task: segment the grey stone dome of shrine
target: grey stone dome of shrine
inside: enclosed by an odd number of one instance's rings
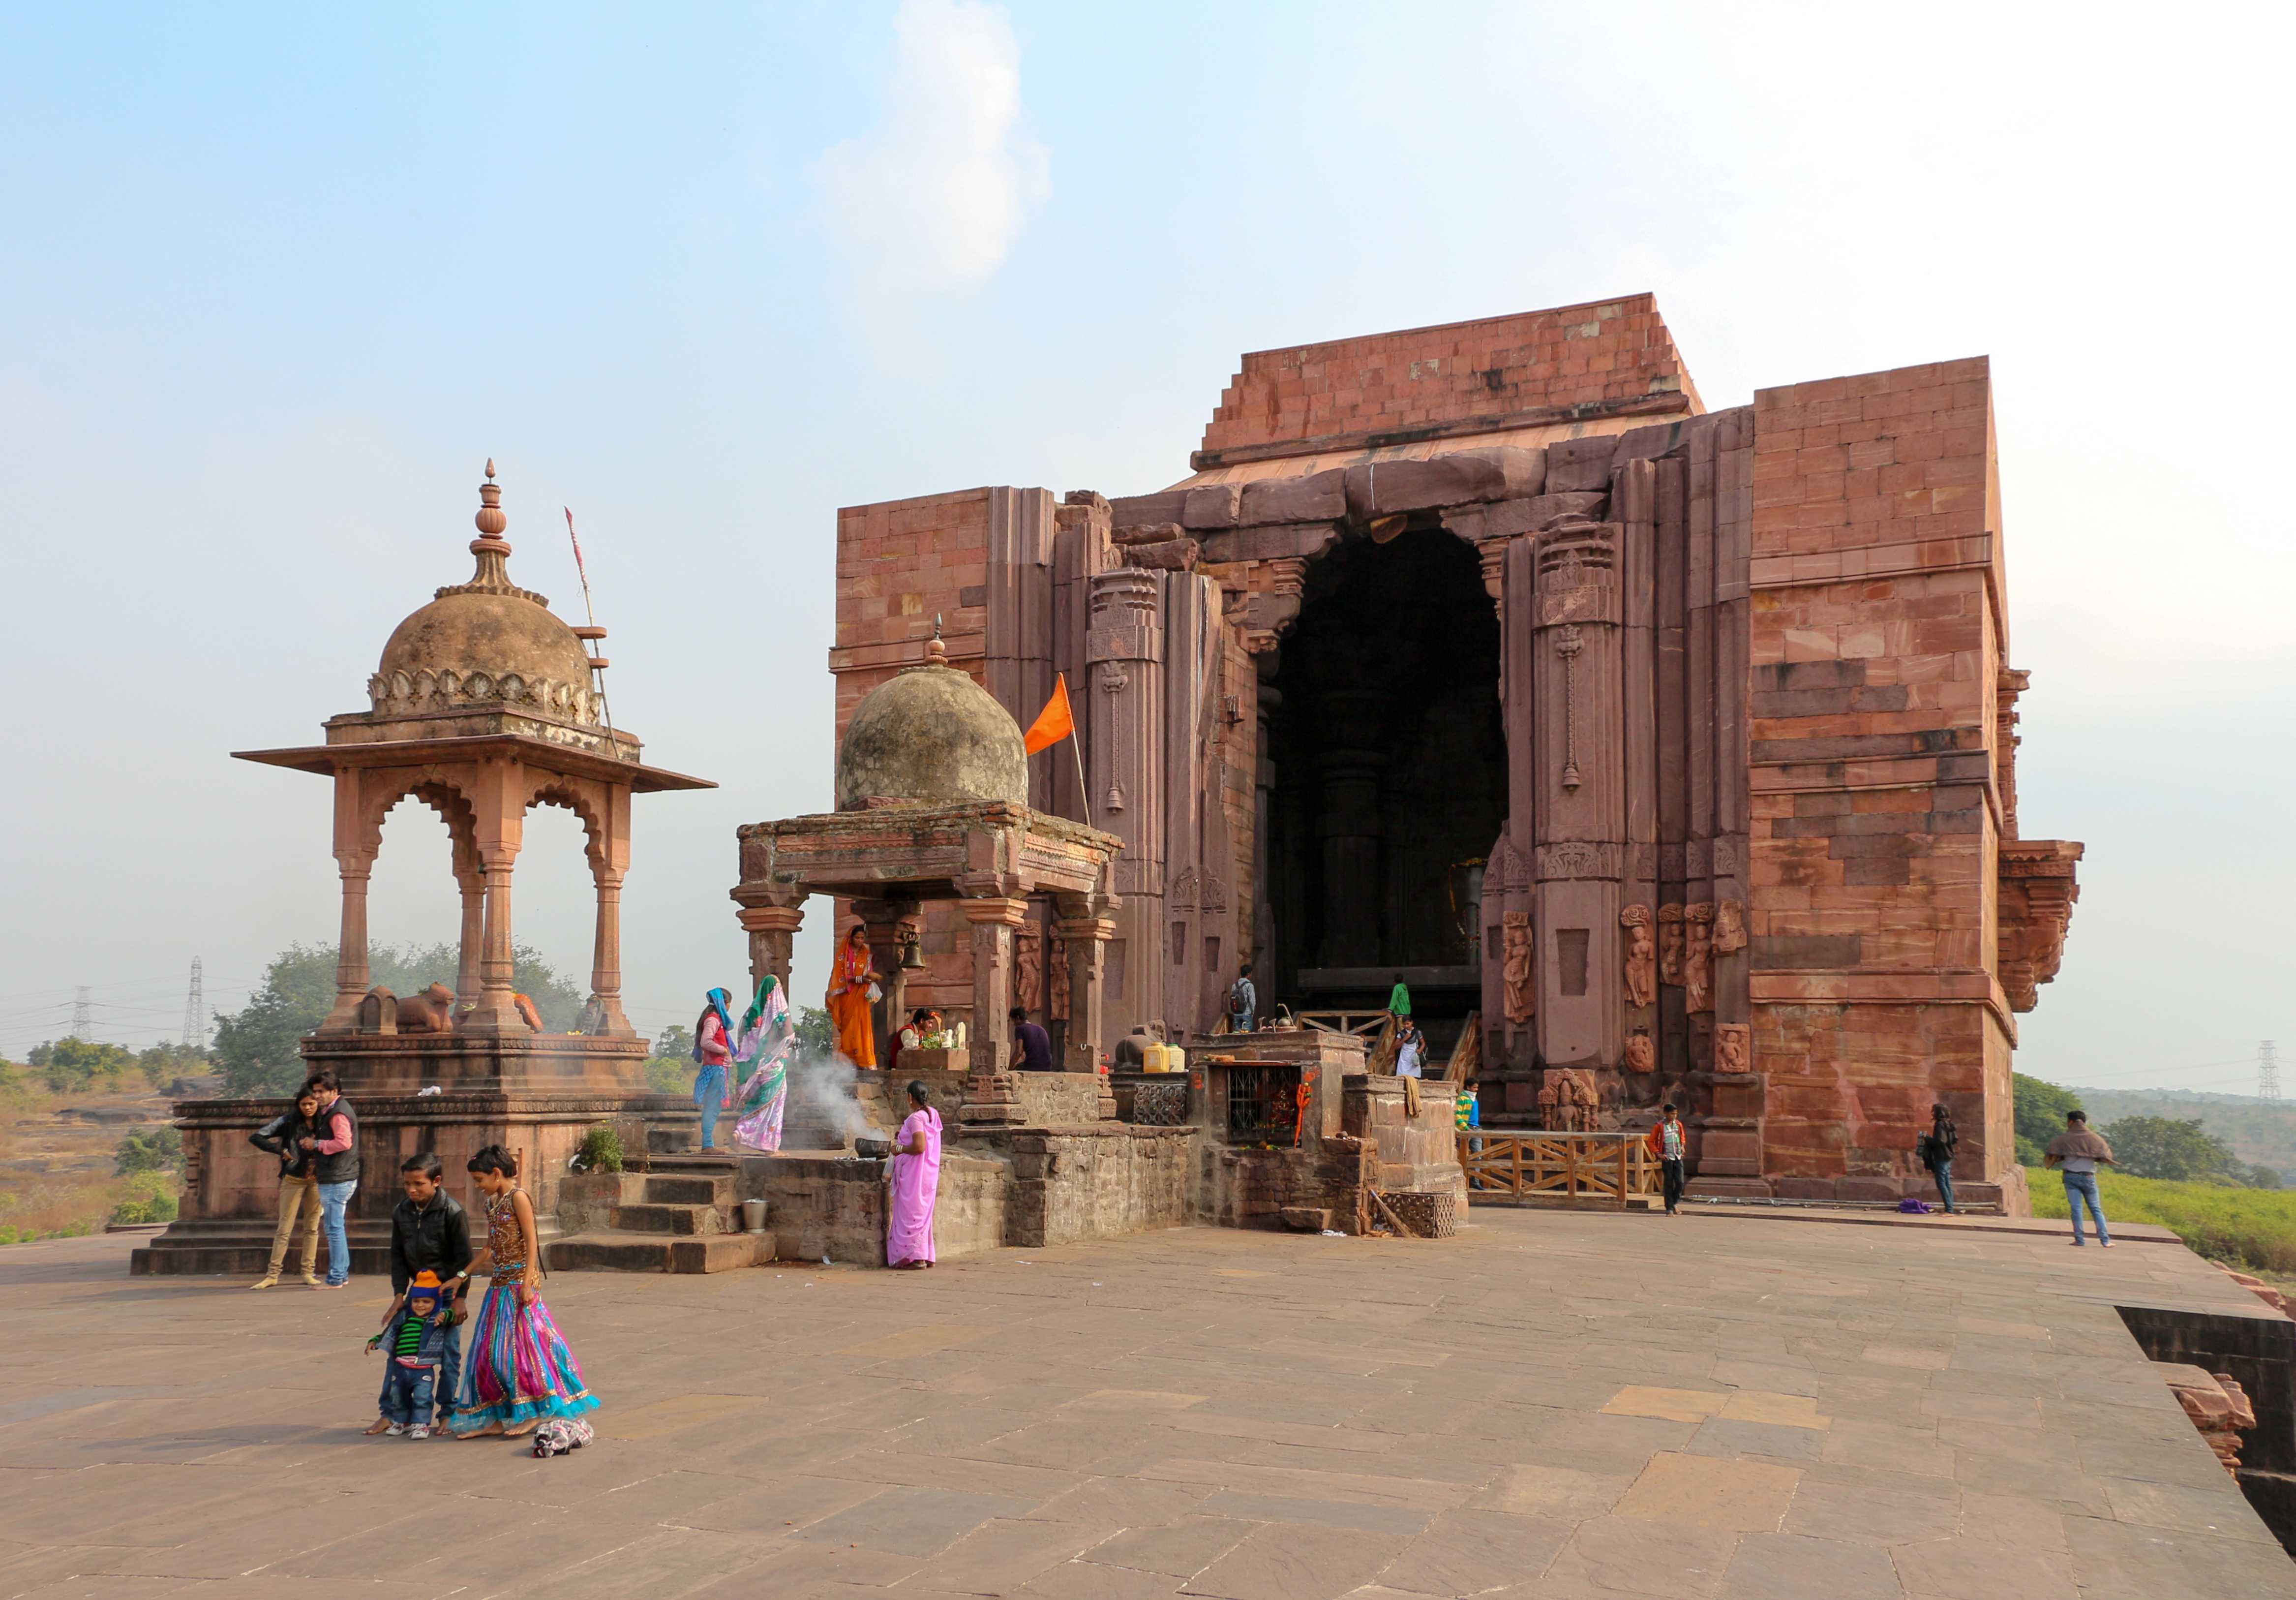
[[[905,669],[868,694],[853,712],[837,756],[834,805],[839,811],[860,809],[875,800],[924,805],[1001,800],[1021,806],[1028,804],[1029,779],[1023,734],[1012,715],[968,674],[947,666],[945,647],[938,636],[929,644],[926,664]]]

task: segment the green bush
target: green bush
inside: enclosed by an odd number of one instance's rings
[[[2105,1169],[2099,1173],[2101,1199],[2108,1222],[2148,1223],[2169,1228],[2199,1254],[2238,1268],[2296,1275],[2296,1191],[2234,1187],[2218,1183],[2149,1179]],[[2061,1178],[2055,1171],[2032,1168],[2027,1172],[2036,1217],[2065,1218],[2069,1214]]]
[[[616,1131],[611,1125],[601,1124],[587,1129],[576,1157],[580,1169],[588,1172],[620,1172],[624,1166],[623,1146]]]
[[[175,1176],[169,1171],[160,1169],[141,1171],[133,1175],[123,1187],[123,1196],[112,1210],[110,1219],[114,1224],[147,1224],[173,1222],[180,1213]]]
[[[148,1134],[130,1134],[119,1142],[115,1153],[115,1175],[124,1177],[141,1172],[181,1169],[184,1161],[180,1129],[169,1123]]]

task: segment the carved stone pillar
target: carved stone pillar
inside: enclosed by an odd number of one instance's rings
[[[485,873],[474,861],[467,869],[458,870],[456,876],[461,898],[461,914],[456,989],[458,1009],[464,1012],[476,1008],[482,988],[480,965],[484,937]]]
[[[748,936],[750,948],[750,981],[753,989],[769,974],[776,976],[785,992],[789,988],[794,936],[801,927],[804,912],[802,898],[790,903],[745,905],[738,914],[738,922]],[[790,1002],[794,1013],[795,1000]]]
[[[621,981],[619,949],[619,898],[622,874],[600,865],[593,865],[596,899],[592,991],[597,1008],[597,1033],[616,1037],[632,1037],[635,1032],[623,1011],[620,997]]]
[[[1091,614],[1086,645],[1093,682],[1089,759],[1095,825],[1126,841],[1111,870],[1112,889],[1123,898],[1118,937],[1123,941],[1112,1003],[1119,1027],[1160,1019],[1165,999],[1163,898],[1167,860],[1166,831],[1163,577],[1154,572],[1123,567],[1095,575],[1091,581]]]
[[[1027,901],[1019,898],[987,897],[959,901],[972,931],[972,1007],[967,1080],[958,1119],[968,1125],[1015,1125],[1023,1119],[1010,1059],[1011,968],[1013,931],[1026,915]]]
[[[367,930],[367,894],[373,856],[370,852],[345,853],[339,856],[341,888],[340,923],[336,999],[318,1031],[329,1033],[355,1031],[361,1001],[371,983]]]
[[[1551,1067],[1617,1067],[1626,1046],[1626,1008],[1618,977],[1621,968],[1621,884],[1627,857],[1627,786],[1619,526],[1561,518],[1538,537],[1531,691],[1537,704],[1533,783],[1536,803],[1536,948],[1539,972],[1536,1024],[1541,1058]]]
[[[914,932],[910,921],[919,910],[919,903],[909,899],[854,900],[851,907],[865,925],[872,952],[872,964],[881,975],[881,997],[873,1021],[878,1062],[886,1062],[890,1038],[906,1022],[906,988],[907,973],[901,964],[904,931]]]
[[[480,972],[481,988],[476,1007],[460,1025],[462,1030],[480,1035],[529,1031],[514,1008],[515,964],[512,932],[512,884],[515,851],[498,845],[485,851],[485,899]]]
[[[1104,1039],[1103,981],[1106,948],[1117,931],[1114,919],[1098,915],[1101,907],[1085,897],[1060,897],[1060,917],[1054,931],[1062,939],[1069,974],[1070,1008],[1065,1067],[1070,1071],[1097,1071]]]

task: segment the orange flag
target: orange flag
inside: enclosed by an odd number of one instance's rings
[[[1076,730],[1063,674],[1057,677],[1054,691],[1037,718],[1025,734],[1025,750],[1032,754],[1070,736]]]

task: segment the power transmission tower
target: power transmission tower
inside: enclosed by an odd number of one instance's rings
[[[2277,1102],[2281,1096],[2276,1054],[2276,1043],[2272,1040],[2264,1040],[2259,1043],[2258,1064],[2258,1096],[2261,1099]]]
[[[88,1041],[92,1036],[92,1003],[90,998],[91,989],[89,986],[78,986],[74,1007],[70,1038]]]
[[[195,956],[191,965],[189,985],[180,1043],[186,1050],[204,1050],[206,1039],[206,1013],[203,997],[202,959]]]

